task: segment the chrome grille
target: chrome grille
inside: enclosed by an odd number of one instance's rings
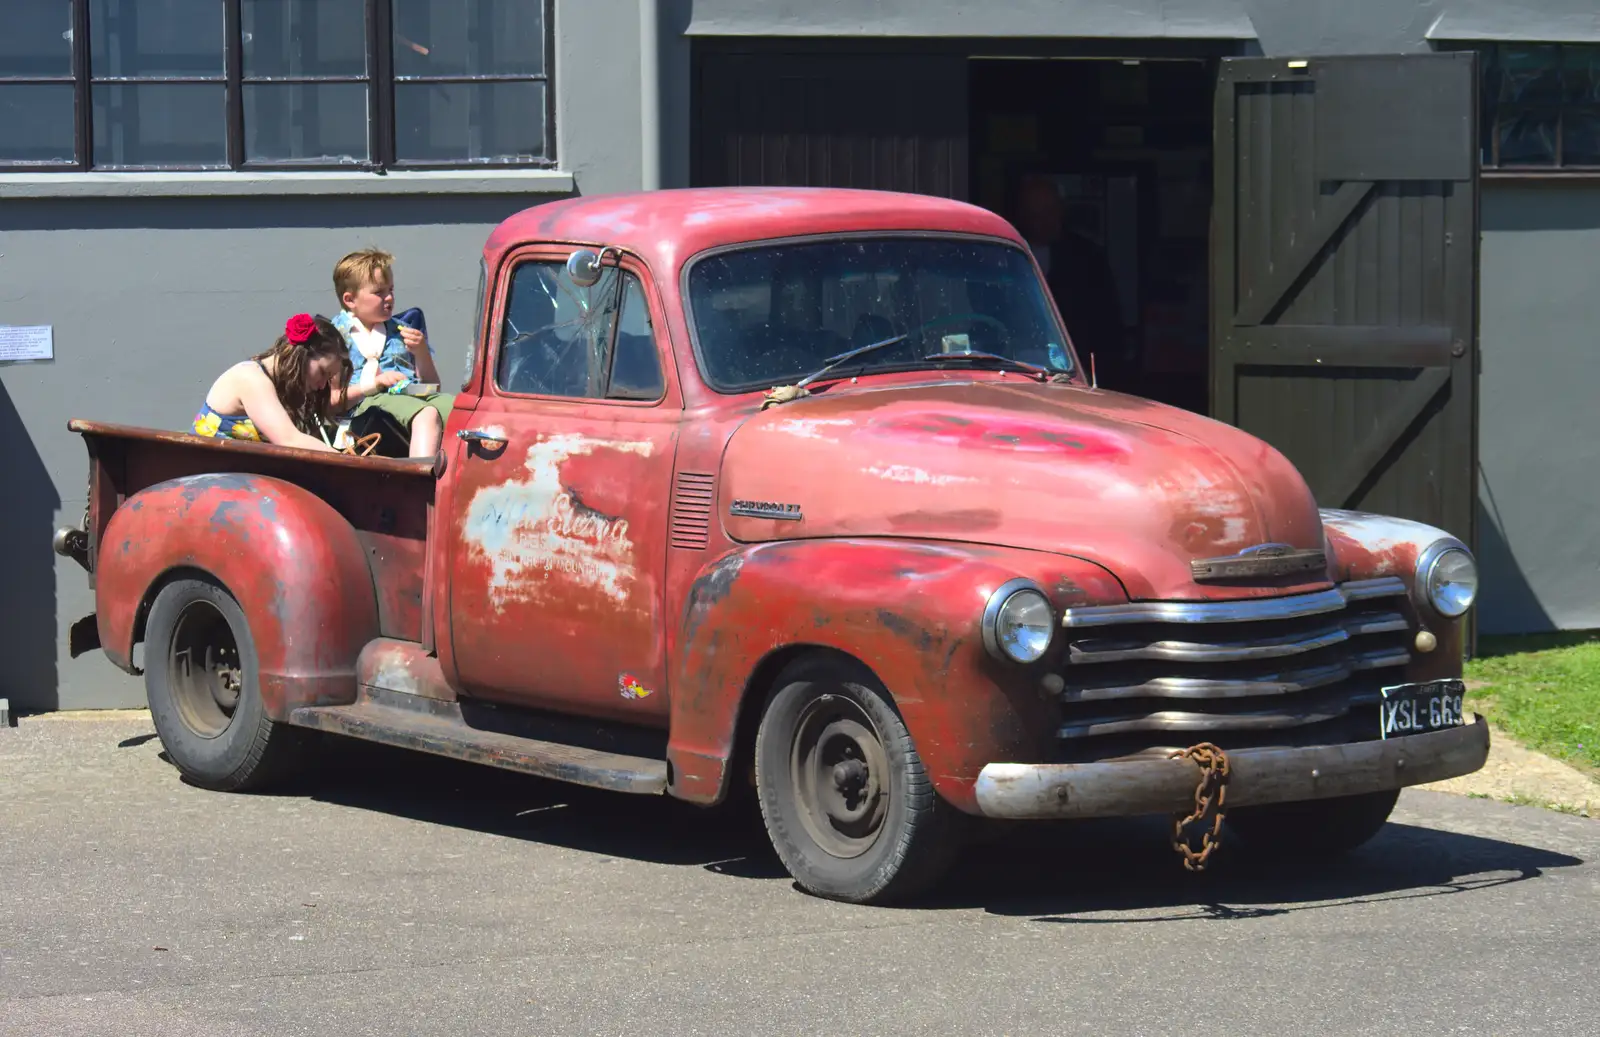
[[[1361,740],[1376,736],[1379,687],[1401,681],[1410,658],[1411,624],[1405,611],[1406,583],[1393,577],[1351,583],[1313,594],[1229,602],[1158,602],[1065,610],[1068,660],[1063,672],[1061,745],[1071,759],[1094,759],[1162,750],[1207,739],[1225,747]]]

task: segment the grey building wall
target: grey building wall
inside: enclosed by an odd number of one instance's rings
[[[1594,401],[1600,333],[1600,183],[1490,181],[1482,191],[1480,433],[1480,552],[1484,584],[1479,626],[1487,634],[1600,628],[1600,492],[1600,411]]]
[[[1206,38],[1256,40],[1267,54],[1324,54],[1426,50],[1432,39],[1489,39],[1600,40],[1600,6],[1592,0],[1200,0],[1014,0],[1000,5],[944,0],[694,0],[690,33],[698,36],[899,37],[1023,37]]]
[[[1346,0],[1336,3],[1305,0],[1241,0],[1264,54],[1300,54],[1399,53],[1427,50],[1437,41],[1518,39],[1539,40],[1600,40],[1600,6],[1592,0]]]
[[[344,252],[371,243],[396,253],[397,303],[424,308],[444,379],[459,378],[477,278],[476,258],[488,229],[528,199],[494,195],[454,197],[378,197],[58,199],[0,203],[0,323],[54,325],[56,361],[0,369],[0,482],[6,502],[0,509],[0,615],[0,694],[20,710],[139,704],[143,688],[94,653],[73,661],[64,652],[66,628],[95,607],[82,569],[50,552],[50,536],[56,525],[79,523],[85,504],[86,455],[81,440],[64,427],[71,416],[177,430],[187,427],[212,380],[228,365],[270,345],[288,315],[298,311],[334,312],[331,265]]]
[[[1480,383],[1480,551],[1485,587],[1478,621],[1487,634],[1600,627],[1600,531],[1590,517],[1600,511],[1600,490],[1585,476],[1600,451],[1600,412],[1588,402],[1594,380],[1589,343],[1600,323],[1600,178],[1563,184],[1493,177],[1483,183],[1480,321],[1485,368]],[[868,6],[851,0],[696,0],[688,32],[701,37],[1086,37],[1240,40],[1245,53],[1296,55],[1420,52],[1448,42],[1519,40],[1600,42],[1600,2],[1589,0],[1116,0],[1025,0],[1000,6],[914,0],[880,0]]]
[[[1020,0],[999,6],[929,0],[555,0],[558,173],[528,174],[86,175],[0,176],[0,324],[50,323],[56,329],[56,362],[0,368],[0,695],[24,710],[141,704],[142,688],[96,655],[67,659],[65,629],[93,607],[82,571],[48,551],[51,530],[82,516],[86,464],[81,442],[64,429],[70,416],[183,429],[212,378],[229,362],[267,345],[288,313],[334,306],[329,277],[334,258],[370,242],[397,252],[400,301],[426,309],[446,379],[461,369],[478,250],[487,231],[508,213],[572,191],[587,194],[688,183],[690,40],[694,36],[1151,37],[1235,40],[1266,53],[1340,53],[1421,50],[1442,39],[1600,39],[1600,6],[1592,0],[1343,0]],[[1485,188],[1483,436],[1487,630],[1600,625],[1588,588],[1595,545],[1573,530],[1595,508],[1578,477],[1592,450],[1584,428],[1585,339],[1600,313],[1591,257],[1600,243],[1600,189],[1494,184]],[[654,47],[659,82],[641,81],[641,37]],[[1559,507],[1535,503],[1554,492]]]
[[[56,361],[0,367],[0,697],[22,710],[142,705],[142,682],[119,673],[97,653],[72,661],[66,651],[66,628],[94,608],[83,570],[49,550],[53,528],[82,519],[87,463],[81,440],[64,427],[71,416],[181,430],[187,426],[211,381],[225,366],[268,346],[294,311],[333,312],[332,265],[341,254],[370,243],[396,253],[397,300],[425,309],[446,384],[462,371],[480,250],[490,229],[510,213],[574,191],[592,194],[638,188],[642,174],[639,45],[637,0],[556,0],[557,173],[332,174],[0,175],[0,325],[52,324]]]
[[[716,36],[951,37],[1176,37],[1249,38],[1254,35],[1242,0],[1009,0],[1005,3],[981,4],[950,0],[877,0],[868,4],[857,0],[695,0],[690,31],[696,35]]]

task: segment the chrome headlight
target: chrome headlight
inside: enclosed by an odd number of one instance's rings
[[[1005,661],[1023,664],[1035,662],[1045,654],[1052,641],[1056,619],[1048,599],[1042,589],[1030,580],[1019,578],[1005,582],[989,596],[982,618],[982,630],[985,646],[992,655]]]
[[[1458,618],[1474,604],[1478,592],[1479,576],[1475,561],[1464,545],[1452,538],[1435,542],[1419,558],[1416,571],[1416,593],[1419,598],[1429,603],[1436,612],[1448,618]]]

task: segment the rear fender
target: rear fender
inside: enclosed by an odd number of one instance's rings
[[[679,630],[671,683],[670,793],[689,801],[713,803],[726,796],[731,760],[751,734],[781,663],[810,647],[841,652],[870,668],[892,695],[938,792],[959,808],[975,810],[972,787],[984,763],[1045,760],[1059,725],[1056,700],[1040,684],[1055,668],[1050,660],[1027,668],[999,662],[985,651],[979,623],[988,595],[1003,582],[1019,576],[1034,579],[1058,607],[1125,602],[1122,586],[1103,568],[1078,559],[1039,552],[910,541],[865,539],[792,541],[738,548],[704,568],[688,594]]]
[[[217,581],[237,599],[249,623],[260,665],[259,684],[268,716],[281,721],[298,706],[350,703],[356,695],[356,662],[363,646],[378,635],[378,612],[372,576],[353,528],[333,507],[305,489],[275,478],[245,474],[202,474],[157,483],[130,497],[111,517],[99,546],[95,591],[100,642],[107,656],[118,666],[133,673],[133,651],[154,598],[170,580],[199,572]]]

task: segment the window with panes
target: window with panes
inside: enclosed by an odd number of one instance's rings
[[[1482,160],[1486,170],[1600,171],[1600,43],[1570,43],[1510,42],[1478,46],[1481,78]]]
[[[9,0],[0,3],[0,171],[49,170],[403,169],[550,166],[553,161],[550,0]]]

